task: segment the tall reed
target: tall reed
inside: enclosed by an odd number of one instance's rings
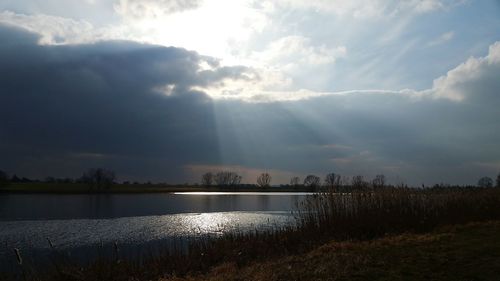
[[[427,231],[437,226],[448,224],[458,224],[474,221],[495,220],[500,219],[500,188],[443,188],[421,189],[398,187],[386,187],[375,190],[356,191],[347,193],[339,193],[328,191],[318,193],[301,202],[296,213],[299,229],[311,233],[310,235],[325,235],[332,238],[343,239],[368,239],[391,233]]]

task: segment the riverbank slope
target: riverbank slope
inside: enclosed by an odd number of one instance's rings
[[[161,281],[242,280],[500,280],[500,221],[481,223],[471,223],[466,225],[442,227],[432,232],[424,234],[405,234],[368,241],[358,242],[340,242],[332,241],[314,249],[302,255],[291,255],[272,260],[256,261],[250,264],[240,267],[235,263],[224,263],[214,268],[206,274],[177,278],[160,279]]]

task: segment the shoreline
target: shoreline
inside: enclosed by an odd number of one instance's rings
[[[297,193],[306,193],[315,192],[311,188],[303,187],[269,187],[265,188],[253,187],[213,187],[191,186],[173,186],[157,184],[136,184],[119,184],[113,185],[110,189],[102,190],[89,190],[88,186],[84,184],[74,183],[13,183],[0,189],[0,194],[129,194],[152,193],[214,193],[222,193],[226,192],[235,193],[288,193],[292,192]]]

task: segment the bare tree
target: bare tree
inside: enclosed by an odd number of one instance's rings
[[[364,180],[364,177],[360,175],[355,175],[357,176],[353,176],[352,179],[351,184],[354,189],[362,189],[366,188],[367,184]]]
[[[222,171],[215,174],[214,179],[215,183],[219,186],[235,186],[240,184],[242,177],[237,174],[238,173],[226,171]]]
[[[214,177],[215,184],[218,186],[223,186],[227,183],[226,176],[226,172],[220,171],[222,172],[217,172]]]
[[[483,187],[487,188],[488,187],[492,187],[493,185],[493,180],[489,177],[483,177],[479,179],[478,184],[479,187]]]
[[[202,185],[207,187],[212,185],[214,182],[214,174],[210,172],[208,172],[202,175]]]
[[[293,177],[292,177],[290,181],[290,185],[296,187],[300,185],[300,178],[295,176]]]
[[[349,186],[350,184],[350,178],[347,176],[342,176],[341,183],[342,186]]]
[[[341,180],[341,176],[337,174],[333,173],[330,173],[326,175],[325,180],[325,185],[330,188],[339,187],[340,185]]]
[[[321,181],[320,177],[313,175],[308,175],[304,180],[304,186],[311,187],[311,188],[315,188],[319,187]]]
[[[385,176],[382,174],[378,174],[380,175],[376,175],[374,179],[372,180],[372,184],[373,188],[381,188],[385,186],[385,181],[386,183]]]
[[[257,179],[257,183],[259,187],[269,187],[272,178],[269,173],[262,173]]]
[[[496,187],[499,188],[500,188],[500,172],[497,176],[496,181]]]
[[[243,178],[236,173],[232,172],[230,172],[229,175],[229,185],[232,186],[236,186],[240,184],[242,179]]]
[[[109,189],[114,182],[115,178],[115,173],[112,171],[100,168],[95,169],[95,168],[91,169],[90,169],[84,173],[82,177],[82,181],[90,186],[90,188],[102,189],[104,188]]]

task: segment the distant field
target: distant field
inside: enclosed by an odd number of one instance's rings
[[[289,187],[270,187],[266,188],[252,187],[213,187],[177,185],[147,184],[115,184],[110,189],[96,190],[90,190],[88,185],[80,183],[12,183],[7,186],[0,188],[0,192],[29,193],[129,193],[172,192],[221,192],[225,191],[238,192],[302,192],[311,191],[307,188],[301,187],[297,188]]]

